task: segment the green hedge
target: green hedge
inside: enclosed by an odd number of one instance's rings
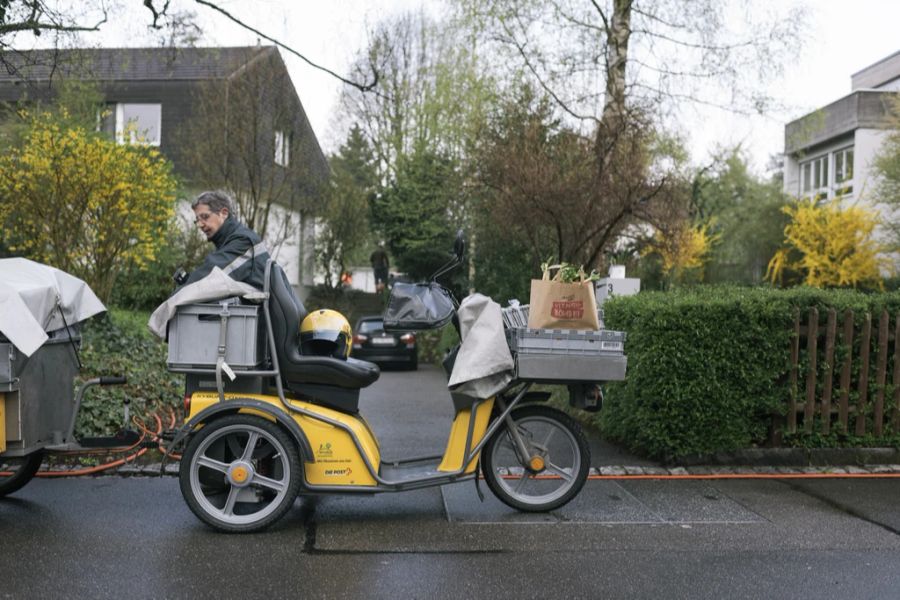
[[[824,325],[827,308],[853,309],[859,322],[867,310],[876,316],[885,308],[894,316],[900,309],[900,293],[870,294],[844,290],[828,291],[806,288],[787,290],[707,286],[667,292],[647,292],[610,301],[605,306],[606,327],[627,332],[628,373],[626,382],[609,385],[599,423],[607,436],[649,456],[671,459],[680,457],[746,448],[767,443],[774,413],[784,411],[789,394],[788,381],[793,315],[798,308],[805,315],[809,307],[817,307]],[[848,445],[896,445],[897,434],[888,430],[881,440],[799,433],[785,437],[785,445],[825,446]],[[801,354],[801,385],[806,360],[804,348]]]
[[[150,332],[147,326],[148,312],[113,309],[108,313],[89,319],[82,331],[83,344],[80,354],[83,366],[77,382],[103,375],[125,375],[128,381],[126,385],[105,387],[95,386],[86,393],[76,426],[76,433],[79,437],[111,434],[121,428],[123,419],[123,402],[126,397],[131,399],[131,413],[143,417],[150,426],[153,412],[165,415],[170,408],[180,412],[184,390],[184,376],[171,373],[166,369],[167,345]]]

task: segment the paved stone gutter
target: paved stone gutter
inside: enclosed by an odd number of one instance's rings
[[[865,475],[900,474],[900,464],[889,464],[885,465],[870,465],[865,467],[849,466],[797,466],[793,467],[783,466],[734,466],[712,465],[667,468],[663,467],[629,466],[605,466],[589,470],[592,476],[606,476],[627,478],[628,476],[657,477],[677,476],[681,477],[697,475],[704,476],[726,475],[731,476],[777,476],[794,475],[798,476],[815,475]]]
[[[881,465],[900,465],[900,450],[891,448],[765,448],[763,449],[748,449],[716,453],[711,455],[683,457],[670,462],[685,467],[712,465],[732,466],[736,465],[751,466],[822,467],[851,465],[862,467]]]
[[[746,475],[755,477],[771,475],[782,477],[786,475],[852,475],[856,476],[894,474],[900,475],[900,462],[892,464],[874,464],[863,466],[844,465],[796,466],[774,465],[699,465],[666,467],[658,466],[631,466],[627,465],[591,467],[590,476],[626,478],[632,476],[645,478],[649,477],[690,476],[694,475],[705,476],[725,475],[734,476]],[[98,473],[97,476],[142,477],[177,476],[179,467],[178,462],[167,462],[163,471],[160,463],[130,464]],[[53,471],[77,470],[81,467],[52,466]]]

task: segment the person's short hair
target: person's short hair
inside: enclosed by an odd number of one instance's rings
[[[223,191],[217,190],[212,191],[205,191],[201,193],[192,201],[191,206],[192,210],[202,203],[208,205],[211,211],[215,213],[220,213],[223,209],[227,209],[230,215],[234,213],[234,204],[232,199],[228,194]]]

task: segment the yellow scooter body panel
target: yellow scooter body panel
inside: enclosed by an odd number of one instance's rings
[[[465,444],[469,429],[469,423],[472,416],[472,409],[468,408],[459,411],[454,420],[443,459],[438,468],[441,472],[455,472],[461,468],[464,457]],[[495,398],[492,397],[478,405],[475,411],[475,423],[470,447],[470,451],[481,441],[489,422]],[[465,470],[467,474],[473,472],[477,465],[477,456],[470,461]]]
[[[0,453],[5,452],[7,443],[6,436],[6,412],[5,405],[6,395],[1,393],[0,394]]]
[[[315,462],[304,462],[304,475],[309,485],[348,486],[376,486],[375,481],[351,436],[347,431],[324,421],[295,412],[289,412],[305,434],[313,451]],[[300,400],[288,399],[293,406],[346,425],[357,438],[371,465],[377,470],[380,464],[380,450],[372,432],[362,417],[358,415],[352,415]],[[207,407],[220,401],[217,393],[200,392],[192,395],[189,419]],[[270,404],[278,410],[287,412],[277,396],[253,394],[225,394],[225,399],[249,398]],[[253,409],[242,409],[240,412],[268,417]]]

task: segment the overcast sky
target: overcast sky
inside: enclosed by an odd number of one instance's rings
[[[782,151],[784,123],[849,94],[851,74],[895,52],[900,51],[900,0],[808,0],[811,11],[807,28],[809,36],[802,54],[786,65],[784,78],[763,83],[771,87],[768,92],[788,108],[783,112],[765,117],[746,118],[704,108],[682,126],[695,162],[703,163],[718,145],[743,144],[749,151],[755,167],[760,171],[765,167],[769,156]],[[332,0],[327,2],[302,0],[221,0],[221,6],[255,27],[284,41],[317,62],[343,74],[355,51],[366,45],[366,32],[385,15],[422,6],[429,11],[436,11],[441,4],[435,0]],[[307,66],[298,58],[282,52],[314,130],[326,151],[336,148],[333,118],[339,108],[337,102],[340,85],[335,79]],[[183,0],[171,4],[195,10],[205,30],[204,45],[251,45],[257,43],[257,36],[234,25],[205,7]],[[114,15],[95,42],[108,46],[141,45],[149,41],[146,33],[147,15],[143,11],[124,19],[124,15]],[[761,5],[783,0],[753,0]]]

